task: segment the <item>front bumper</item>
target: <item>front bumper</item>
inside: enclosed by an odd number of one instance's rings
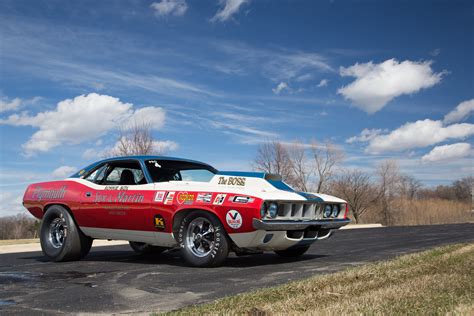
[[[253,228],[257,230],[276,231],[300,230],[304,230],[309,227],[316,227],[319,229],[337,229],[350,223],[351,219],[339,219],[317,220],[262,220],[254,218],[253,221]]]

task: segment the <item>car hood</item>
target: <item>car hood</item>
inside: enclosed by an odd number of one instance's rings
[[[255,172],[248,172],[220,171],[208,182],[180,181],[172,181],[168,182],[169,189],[196,191],[208,191],[238,194],[253,196],[266,200],[300,201],[340,203],[346,203],[346,201],[330,195],[308,192],[302,192],[295,190],[283,181],[279,175]],[[157,187],[165,187],[165,183],[156,183]]]

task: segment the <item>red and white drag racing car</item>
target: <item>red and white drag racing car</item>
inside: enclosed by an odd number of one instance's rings
[[[40,235],[42,249],[45,255],[55,261],[77,260],[87,255],[94,239],[106,239],[127,240],[137,253],[159,253],[166,250],[179,247],[185,260],[193,266],[216,266],[222,263],[231,250],[239,254],[250,254],[265,251],[274,251],[281,256],[290,257],[302,255],[314,241],[329,237],[332,230],[348,224],[346,201],[332,196],[312,193],[297,192],[282,181],[279,175],[250,172],[220,172],[207,164],[195,161],[167,157],[142,156],[106,159],[93,164],[64,180],[32,184],[25,191],[23,204],[34,216],[42,220]]]

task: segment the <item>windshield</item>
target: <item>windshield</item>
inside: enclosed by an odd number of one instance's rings
[[[213,168],[207,165],[193,162],[166,160],[147,160],[145,163],[153,182],[183,181],[190,181],[209,182],[217,171]]]

